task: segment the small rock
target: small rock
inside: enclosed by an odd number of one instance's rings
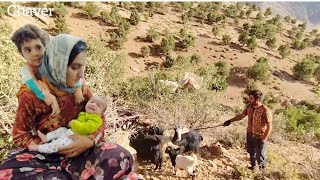
[[[131,70],[135,72],[140,72],[140,70],[139,69],[134,67],[130,67]]]
[[[210,166],[211,166],[210,169],[212,171],[217,171],[218,167],[216,166],[218,165],[213,162],[215,161],[209,160]]]
[[[277,86],[273,86],[273,89],[280,91],[280,88]]]

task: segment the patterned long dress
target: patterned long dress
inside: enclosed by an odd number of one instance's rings
[[[30,180],[37,179],[37,180],[58,179],[68,180],[73,179],[79,179],[83,180],[87,179],[106,180],[118,179],[123,175],[130,173],[133,161],[132,156],[126,149],[116,144],[102,141],[104,133],[105,123],[93,134],[89,136],[95,140],[96,145],[75,158],[66,159],[63,155],[57,154],[45,154],[25,149],[30,142],[40,143],[40,139],[36,134],[37,130],[47,133],[62,126],[67,126],[69,121],[76,118],[79,112],[84,110],[85,104],[92,95],[91,91],[84,86],[83,91],[85,101],[79,105],[76,105],[72,94],[64,94],[56,97],[62,114],[57,118],[50,118],[51,108],[41,101],[37,99],[33,93],[25,91],[19,94],[19,103],[15,123],[13,129],[13,141],[19,148],[11,151],[9,155],[5,158],[0,166],[0,180],[7,180],[26,179]],[[131,180],[136,178],[127,178]]]

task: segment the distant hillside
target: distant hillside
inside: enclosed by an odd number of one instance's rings
[[[315,25],[320,25],[320,2],[257,2],[256,4],[260,6],[263,9],[270,7],[272,8],[273,14],[278,14],[282,16],[286,16],[288,15],[298,19],[298,20],[305,21],[308,23],[311,23]]]

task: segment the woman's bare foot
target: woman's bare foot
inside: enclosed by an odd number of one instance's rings
[[[39,145],[35,144],[29,144],[28,147],[29,150],[34,151],[38,151],[38,149]]]
[[[37,130],[38,135],[43,143],[49,142],[48,141],[46,135],[42,133],[42,132],[38,130],[38,132]]]

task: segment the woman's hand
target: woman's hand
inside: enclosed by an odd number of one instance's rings
[[[65,154],[67,158],[70,158],[75,157],[79,155],[90,148],[94,146],[94,141],[90,138],[89,137],[76,134],[72,134],[74,135],[70,135],[69,138],[71,138],[74,142],[71,144],[66,146],[59,149],[59,153],[64,154]]]

